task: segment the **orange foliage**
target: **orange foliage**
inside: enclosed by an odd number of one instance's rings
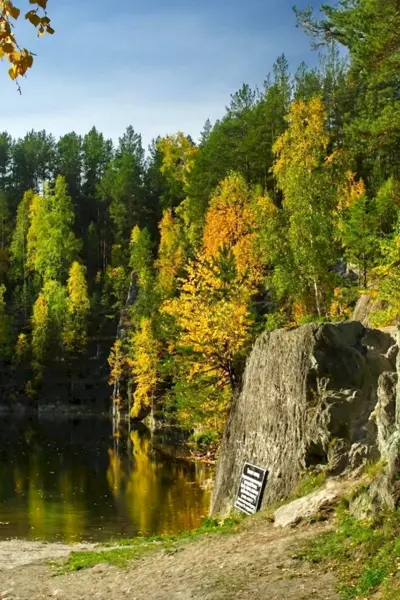
[[[203,248],[205,260],[215,259],[224,248],[231,250],[234,256],[236,269],[239,275],[249,274],[252,280],[258,281],[261,275],[261,268],[259,259],[255,251],[256,228],[255,215],[251,192],[242,176],[234,173],[224,179],[211,200],[206,219],[203,236]]]
[[[351,207],[359,198],[365,194],[365,185],[362,179],[356,182],[355,174],[350,171],[346,173],[344,182],[339,191],[338,198],[338,205],[337,212],[340,213],[347,208]]]

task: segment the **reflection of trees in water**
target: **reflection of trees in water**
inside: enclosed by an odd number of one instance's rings
[[[145,428],[136,429],[121,437],[118,444],[107,450],[110,436],[94,447],[96,431],[84,436],[75,429],[68,435],[55,429],[54,437],[43,435],[41,429],[22,429],[13,433],[6,444],[0,444],[0,521],[11,521],[10,529],[1,531],[8,536],[14,536],[72,541],[93,536],[98,539],[100,526],[104,523],[109,536],[121,534],[175,532],[196,527],[208,508],[208,495],[197,485],[207,474],[203,467],[179,461],[154,449],[151,436]]]
[[[109,465],[107,476],[111,491],[123,504],[138,534],[151,532],[168,533],[195,528],[202,516],[207,515],[209,496],[193,480],[193,471],[201,478],[205,477],[205,467],[191,465],[160,454],[153,450],[151,436],[140,430],[130,431],[129,442],[126,454],[122,457],[116,453],[115,448],[109,449]]]
[[[63,501],[62,505],[63,509],[62,517],[63,531],[63,538],[67,541],[71,541],[75,540],[85,532],[86,521],[85,498],[86,478],[86,474],[84,470],[75,471],[72,478],[71,470],[66,470],[61,473],[58,479],[58,486],[62,495]]]
[[[0,498],[7,507],[7,521],[15,520],[15,526],[12,531],[12,535],[34,538],[61,538],[67,541],[73,541],[81,537],[84,532],[86,524],[86,487],[85,482],[86,472],[84,466],[71,463],[66,464],[61,453],[56,453],[53,447],[41,444],[29,428],[22,434],[20,443],[14,450],[11,461],[0,459],[0,481],[6,482],[7,486],[0,489]]]
[[[28,480],[28,519],[31,530],[32,537],[46,538],[50,535],[56,535],[67,541],[73,541],[79,539],[85,531],[86,521],[85,517],[84,488],[84,472],[65,468],[57,473],[48,473],[45,467],[45,461],[41,460],[36,453],[31,456]],[[46,479],[54,474],[54,479],[52,487]]]

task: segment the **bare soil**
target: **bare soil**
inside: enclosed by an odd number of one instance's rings
[[[296,550],[309,538],[326,530],[327,525],[306,526],[291,530],[276,530],[266,521],[256,521],[239,532],[222,535],[209,535],[184,543],[172,554],[164,550],[157,551],[132,562],[125,568],[120,569],[106,564],[101,564],[89,569],[57,576],[54,567],[48,565],[48,561],[65,557],[78,547],[17,541],[0,542],[0,598],[10,600],[40,600],[52,598],[63,600],[119,600],[125,598],[132,600],[234,600],[338,600],[335,590],[335,577],[333,573],[324,571],[295,557]]]

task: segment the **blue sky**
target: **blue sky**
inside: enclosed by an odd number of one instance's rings
[[[18,26],[21,42],[38,54],[35,64],[27,79],[22,80],[22,97],[17,94],[14,84],[5,77],[4,64],[1,71],[0,130],[6,130],[16,137],[31,129],[45,129],[57,136],[73,130],[84,134],[94,125],[107,136],[116,140],[130,123],[141,134],[146,145],[155,137],[180,130],[192,135],[196,139],[206,119],[214,120],[222,115],[230,97],[244,82],[261,85],[277,56],[284,51],[292,68],[303,60],[313,64],[316,59],[306,35],[296,27],[292,7],[295,0],[112,0],[49,0],[48,9],[57,33],[37,40],[26,24]],[[306,0],[298,0],[297,5],[302,8],[310,3]],[[27,0],[20,0],[19,4],[28,6]]]

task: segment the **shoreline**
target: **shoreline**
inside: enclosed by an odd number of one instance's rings
[[[157,425],[153,431],[144,423],[140,421],[133,421],[131,424],[131,431],[141,428],[145,429],[153,435],[155,439],[155,444],[158,450],[165,455],[191,462],[199,462],[212,466],[216,465],[219,450],[219,446],[214,445],[210,448],[199,449],[191,442],[185,439],[186,433],[174,424],[170,424],[163,422]],[[21,420],[58,421],[72,419],[79,419],[84,420],[91,419],[112,421],[112,412],[100,412],[92,410],[83,410],[79,407],[63,407],[60,411],[60,407],[56,405],[49,405],[49,407],[40,407],[36,409],[32,407],[19,407],[11,409],[0,405],[0,417]],[[126,418],[121,418],[125,428],[128,422]],[[157,438],[164,435],[167,439],[158,441]]]
[[[293,530],[278,531],[264,520],[249,518],[243,524],[218,532],[212,529],[171,539],[150,538],[128,546],[98,547],[85,549],[74,546],[17,541],[0,543],[0,596],[11,599],[17,597],[21,600],[41,600],[54,596],[61,600],[119,600],[124,597],[133,597],[137,600],[169,600],[189,597],[195,600],[211,600],[249,598],[262,598],[294,600],[308,600],[322,597],[326,600],[337,600],[335,574],[295,557],[294,552],[311,538],[330,529],[323,525],[306,526]],[[318,568],[318,587],[315,582]]]

